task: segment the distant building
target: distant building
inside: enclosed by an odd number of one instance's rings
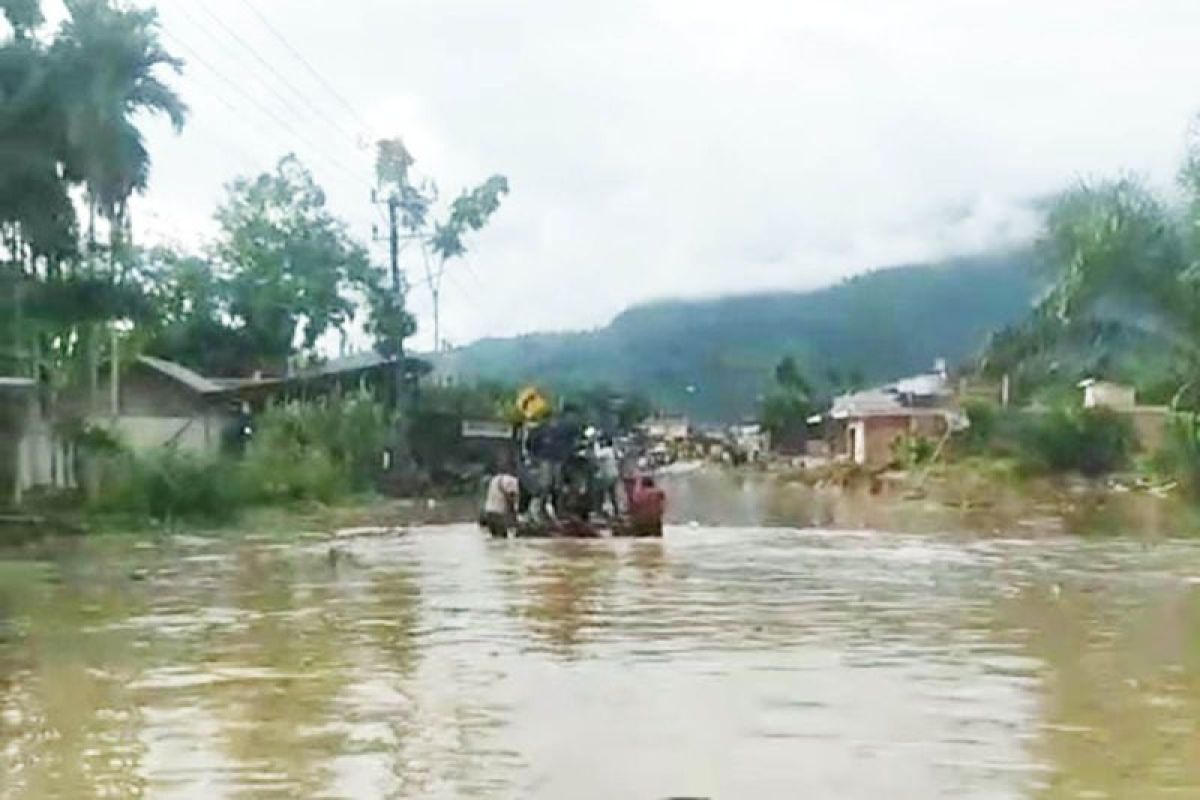
[[[1090,378],[1078,383],[1079,388],[1084,390],[1083,408],[1105,408],[1116,411],[1125,412],[1132,412],[1137,405],[1136,398],[1136,391],[1134,387],[1094,378]]]
[[[933,372],[906,378],[879,387],[836,397],[827,416],[831,456],[872,468],[885,467],[893,458],[896,441],[906,436],[941,437],[954,430],[965,428],[968,424],[966,416],[956,402],[942,362]]]
[[[141,356],[121,366],[115,381],[107,366],[101,370],[96,391],[76,385],[63,392],[54,411],[60,418],[78,420],[88,426],[105,430],[135,452],[167,447],[198,453],[218,452],[246,407],[260,408],[271,402],[363,387],[394,387],[395,361],[370,353],[334,360],[284,378],[209,378],[179,364],[150,356]],[[14,495],[37,486],[76,487],[76,454],[69,439],[55,432],[39,406],[35,382],[21,378],[0,378],[0,411],[5,416],[3,436],[19,431],[18,446],[0,450],[0,480],[13,484]],[[415,381],[428,371],[426,363],[409,358],[405,363],[407,379]]]
[[[731,426],[729,430],[729,440],[740,456],[751,462],[756,462],[765,458],[771,449],[771,435],[762,425],[755,423],[747,423]]]
[[[334,393],[364,389],[378,395],[384,395],[394,391],[397,379],[398,363],[396,359],[383,356],[373,351],[366,351],[325,361],[310,367],[299,369],[285,376],[254,379],[210,379],[223,384],[237,397],[258,405],[265,401],[284,399],[298,399]],[[406,356],[403,363],[403,378],[405,383],[414,387],[432,372],[430,362]]]
[[[227,427],[232,423],[237,410],[229,384],[204,377],[187,367],[155,357],[141,356],[122,369],[113,387],[109,370],[102,370],[98,389],[93,398],[87,389],[77,387],[64,398],[62,410],[94,426],[106,428],[135,452],[168,446],[192,452],[214,452],[218,450]]]
[[[654,441],[670,443],[678,443],[686,441],[691,435],[692,427],[687,417],[683,416],[657,416],[644,421],[640,427],[645,436]]]

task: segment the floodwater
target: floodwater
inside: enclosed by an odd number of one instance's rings
[[[293,545],[172,538],[148,544],[109,536],[8,553],[0,563],[0,798],[648,798],[1200,798],[1200,541],[1157,536],[1082,537],[1022,528],[981,533],[947,528],[919,532],[783,525],[787,506],[811,508],[811,498],[772,499],[762,485],[683,479],[671,488],[677,514],[700,511],[716,524],[673,524],[662,541],[490,541],[469,525],[420,528],[398,535]]]

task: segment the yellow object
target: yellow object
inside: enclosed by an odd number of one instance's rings
[[[534,421],[544,419],[551,415],[551,408],[549,403],[541,393],[534,387],[527,387],[518,394],[517,407],[526,421]]]

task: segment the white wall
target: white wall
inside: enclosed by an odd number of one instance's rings
[[[857,464],[865,464],[867,459],[866,456],[866,424],[862,421],[854,421],[848,427],[848,434],[851,438],[852,445],[851,460]]]
[[[1121,411],[1132,411],[1136,404],[1136,390],[1132,387],[1102,382],[1085,387],[1084,402],[1084,408],[1106,408]]]
[[[198,416],[192,417],[144,417],[124,416],[114,419],[101,417],[91,418],[91,424],[108,429],[135,453],[166,446],[172,445],[183,451],[200,453],[216,451],[219,447],[223,420],[217,417]]]
[[[74,473],[74,458],[70,448],[55,436],[49,426],[40,422],[35,422],[27,427],[21,439],[18,455],[18,478],[21,491],[36,487],[47,487],[70,488],[76,486],[76,477]]]

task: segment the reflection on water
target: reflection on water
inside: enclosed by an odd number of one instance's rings
[[[150,546],[102,539],[0,564],[0,798],[99,797],[663,798],[672,796],[881,798],[1200,797],[1200,542],[1029,536],[1023,527],[998,536],[757,527],[748,521],[795,515],[795,498],[750,482],[727,491],[686,481],[671,490],[716,527],[671,527],[664,541],[494,542],[469,525],[428,528],[397,537],[298,547],[176,540]],[[841,511],[817,506],[807,512],[837,518]]]

